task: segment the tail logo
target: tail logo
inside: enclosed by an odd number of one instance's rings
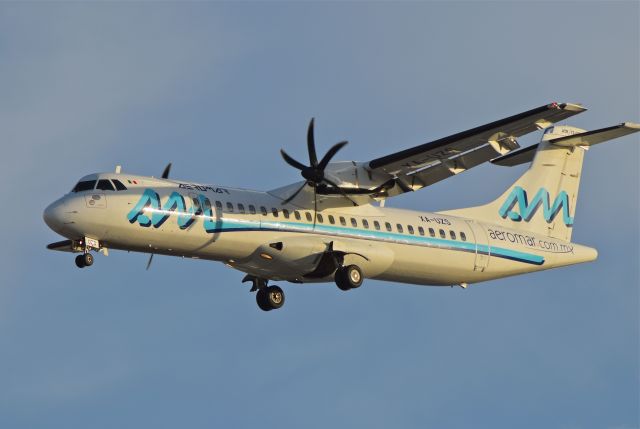
[[[551,223],[562,209],[563,222],[567,226],[572,226],[574,218],[570,216],[569,201],[568,195],[565,191],[561,191],[556,197],[551,205],[549,193],[545,188],[540,188],[531,201],[532,202],[528,202],[527,192],[522,188],[516,185],[499,210],[499,215],[503,218],[508,218],[516,222],[524,221],[528,222],[535,214],[542,204],[544,217],[547,223]]]

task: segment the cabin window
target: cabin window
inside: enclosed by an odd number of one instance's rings
[[[329,215],[328,218],[330,224],[335,224],[335,220],[333,216],[334,215]]]
[[[355,218],[351,218],[351,223],[352,227],[356,228],[358,227],[357,220]]]
[[[407,229],[409,233],[409,234],[414,235],[414,229],[412,225],[408,225],[407,228]]]
[[[420,227],[419,225],[418,230],[419,235],[424,236],[425,234],[424,229],[421,225]]]
[[[306,219],[308,222],[312,222],[313,220],[312,215],[308,212],[306,212],[305,215]]]
[[[206,211],[206,213],[211,213],[212,208],[211,205],[211,204],[208,198],[205,198],[204,201],[204,207]]]
[[[396,227],[397,227],[397,231],[400,233],[403,233],[403,226],[401,224],[397,224]]]
[[[363,226],[365,229],[369,229],[369,224],[367,219],[363,219],[362,222]]]
[[[245,212],[245,208],[243,204],[239,203],[238,205],[238,209],[239,213],[244,214]]]
[[[103,179],[98,181],[96,189],[101,190],[115,191],[115,189],[111,182],[108,180]]]
[[[439,232],[440,237],[444,239],[446,239],[446,232],[442,229],[440,229]]]
[[[233,213],[234,210],[233,205],[231,202],[227,202],[226,205],[227,210],[229,213]]]
[[[301,217],[300,213],[296,210],[295,212],[294,210],[294,215],[296,220],[300,221],[301,219]]]
[[[221,212],[223,207],[221,202],[219,201],[215,201],[215,205],[217,210]]]
[[[390,223],[389,222],[385,222],[385,226],[386,230],[390,232],[392,231],[392,227]]]
[[[460,232],[460,237],[462,241],[467,241],[466,236],[467,235],[463,232]]]
[[[126,186],[116,179],[112,179],[113,182],[117,191],[120,191],[127,190]]]
[[[380,225],[378,221],[376,220],[372,223],[374,224],[374,228],[377,230],[380,230]]]
[[[278,214],[278,210],[276,208],[272,208],[271,211],[273,216],[277,218],[279,216]]]
[[[283,209],[282,212],[285,219],[289,219],[290,215],[288,210],[287,209]]]
[[[318,213],[316,216],[317,217],[317,221],[320,223],[323,223],[323,217],[322,215]]]
[[[200,200],[197,198],[192,198],[192,204],[195,212],[198,213],[201,211]]]
[[[263,216],[267,216],[267,211],[266,207],[262,206],[260,208],[261,213]]]
[[[89,181],[81,181],[76,184],[72,191],[73,192],[80,192],[89,190],[93,190],[96,184],[96,180],[93,180]]]
[[[256,214],[256,209],[254,205],[249,205],[249,213],[252,214]]]
[[[346,226],[346,221],[344,217],[342,216],[340,216],[339,219],[340,223],[342,226]]]
[[[433,228],[429,228],[428,231],[429,231],[429,235],[432,237],[435,237],[435,232]]]
[[[454,231],[450,231],[450,237],[452,240],[456,240],[456,233]]]

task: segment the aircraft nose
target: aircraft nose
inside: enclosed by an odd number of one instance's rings
[[[56,232],[60,232],[62,229],[65,222],[65,202],[62,200],[58,200],[51,204],[45,209],[43,214],[43,218],[45,222],[50,228]]]

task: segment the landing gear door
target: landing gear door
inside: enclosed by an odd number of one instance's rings
[[[473,235],[475,244],[475,256],[474,271],[478,271],[483,272],[488,267],[491,251],[486,230],[482,225],[474,221],[467,221]]]

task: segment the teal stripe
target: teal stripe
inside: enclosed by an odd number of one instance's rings
[[[470,252],[476,253],[476,247],[475,243],[431,237],[373,230],[367,230],[331,225],[316,224],[315,229],[312,224],[273,221],[263,222],[250,220],[244,221],[225,219],[219,219],[216,223],[216,230],[210,232],[220,232],[270,230],[288,232],[318,233],[330,235],[344,236],[356,238],[398,243],[427,245],[431,247]],[[490,247],[479,243],[477,252],[498,257],[539,265],[544,264],[544,256],[498,247]]]

